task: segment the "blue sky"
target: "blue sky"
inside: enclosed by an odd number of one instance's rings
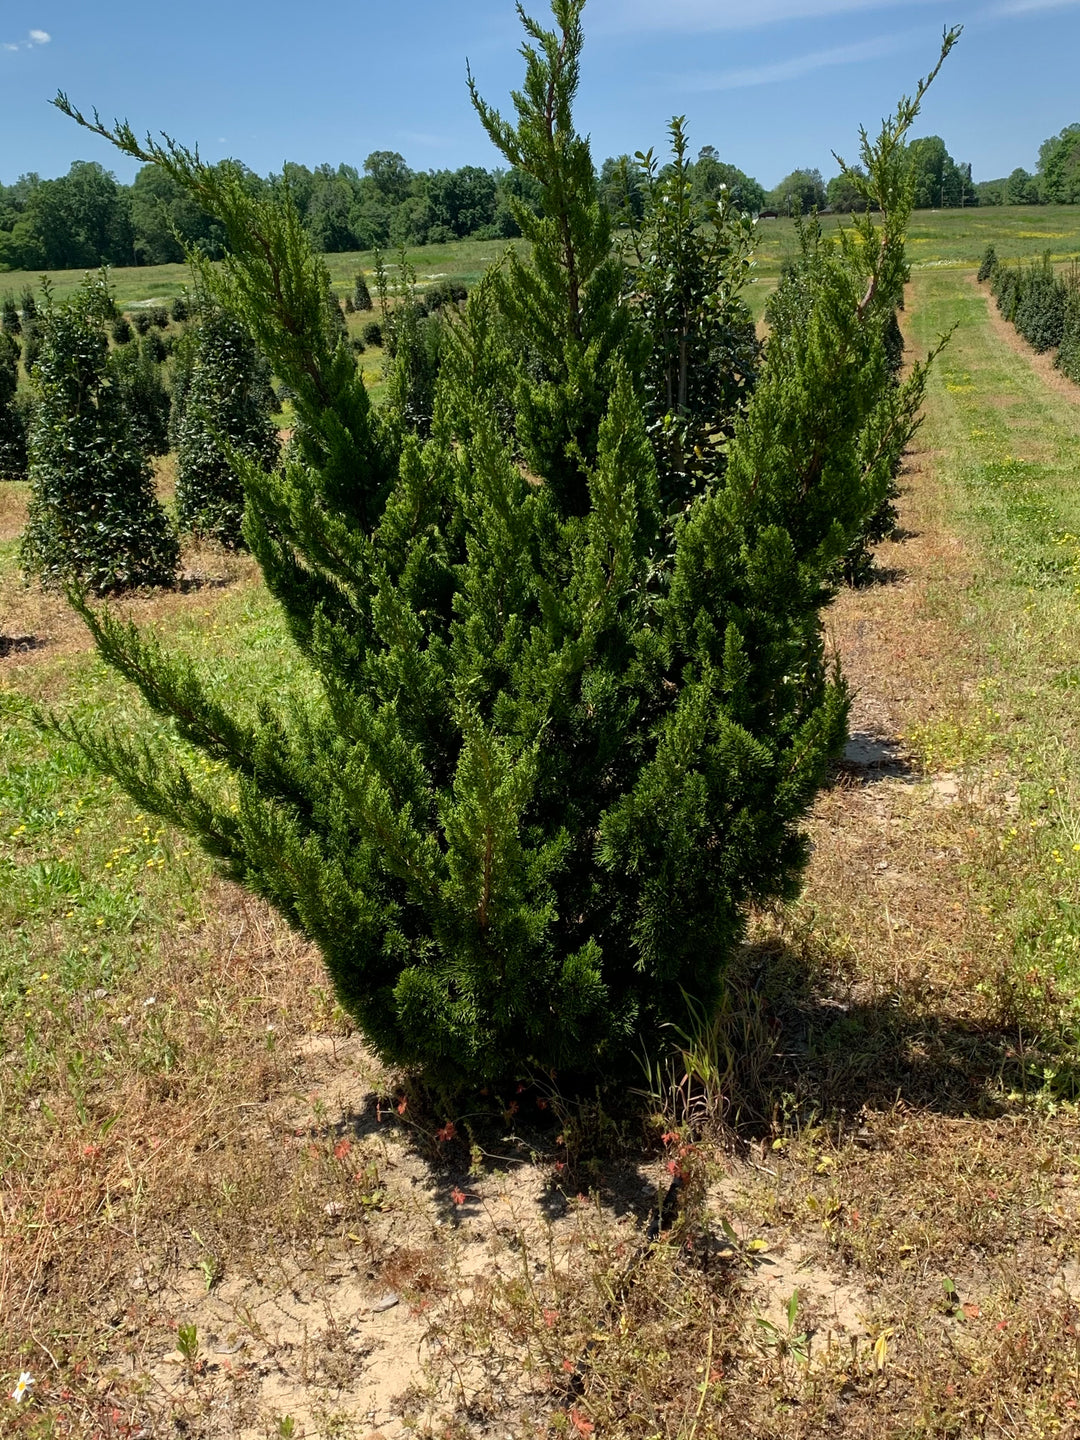
[[[148,0],[0,0],[0,181],[9,183],[26,170],[59,175],[73,159],[99,159],[126,181],[136,167],[47,105],[59,87],[77,104],[198,145],[208,160],[233,155],[263,174],[285,160],[360,164],[372,149],[399,150],[417,170],[497,161],[469,106],[464,76],[468,56],[485,98],[504,106],[521,75],[520,30],[511,0],[416,0],[394,6],[383,1],[188,0],[180,7]],[[964,23],[963,39],[928,97],[918,133],[940,133],[956,159],[972,161],[976,181],[1035,166],[1039,142],[1080,117],[1076,78],[1080,44],[1080,0],[904,0],[589,0],[578,124],[592,136],[594,158],[664,143],[665,123],[674,113],[686,113],[693,147],[709,143],[768,187],[797,165],[835,173],[831,150],[853,156],[859,122],[871,127],[934,61],[943,25]]]

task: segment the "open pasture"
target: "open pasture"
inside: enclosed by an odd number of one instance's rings
[[[902,479],[901,536],[881,547],[879,584],[840,596],[825,621],[854,689],[853,743],[810,821],[815,850],[802,899],[756,920],[707,1053],[723,1076],[717,1111],[693,1148],[679,1140],[683,1096],[660,1085],[642,1111],[540,1091],[493,1097],[482,1115],[430,1114],[365,1052],[331,995],[317,955],[262,905],[213,875],[207,859],[96,776],[75,750],[6,714],[0,734],[0,1375],[33,1374],[34,1401],[0,1411],[3,1433],[35,1440],[155,1437],[334,1440],[381,1436],[813,1437],[1067,1436],[1080,1410],[1080,1125],[1080,748],[1076,710],[1080,640],[1080,394],[1010,341],[969,272],[991,239],[1004,256],[1080,251],[1080,213],[1031,209],[916,215],[905,331],[914,354],[958,326],[930,381],[925,424]],[[125,600],[123,609],[252,705],[309,683],[251,561],[207,546],[187,553],[180,590]],[[0,685],[8,698],[147,723],[60,598],[24,586],[16,567],[26,488],[0,485]],[[498,246],[430,247],[412,256],[419,273],[476,278]],[[121,304],[178,291],[184,271],[115,273]],[[664,1243],[646,1243],[673,1162],[687,1175],[682,1214],[662,1213]],[[773,279],[792,227],[764,221],[761,280]],[[329,263],[340,290],[369,256],[334,256]]]
[[[945,266],[977,266],[987,243],[993,243],[1002,259],[1034,258],[1049,250],[1056,261],[1080,257],[1080,206],[1022,206],[915,212],[909,232],[909,257],[914,268]],[[416,247],[406,253],[422,288],[436,278],[458,279],[471,286],[507,247],[503,241],[464,241],[453,244]],[[190,283],[187,266],[114,268],[110,273],[120,308],[175,297]],[[794,223],[788,219],[761,220],[755,279],[746,294],[755,318],[760,319],[768,293],[774,287],[784,256],[793,252],[796,243]],[[325,256],[333,284],[342,297],[350,290],[356,273],[362,270],[372,282],[374,252],[348,252]],[[59,300],[71,294],[83,280],[83,271],[54,271],[47,276]],[[28,272],[0,273],[0,294],[38,285],[42,276]],[[850,223],[849,216],[825,216],[822,223],[827,230]],[[385,258],[391,265],[397,257],[389,251]]]

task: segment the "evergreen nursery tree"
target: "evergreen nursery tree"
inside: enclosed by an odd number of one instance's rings
[[[17,341],[6,331],[0,329],[0,480],[21,480],[25,478],[27,461],[25,415],[18,398],[18,369],[20,353]]]
[[[573,128],[582,0],[554,0],[555,32],[526,20],[526,81],[513,126],[477,101],[489,129],[544,190],[545,222],[531,226],[532,262],[519,257],[473,290],[462,324],[448,327],[428,441],[374,412],[354,359],[325,312],[326,275],[289,197],[253,197],[228,169],[209,169],[181,146],[140,143],[127,125],[106,133],[128,152],[158,163],[226,227],[231,251],[202,281],[228,312],[244,317],[297,406],[297,444],[277,472],[235,455],[247,497],[243,532],[320,686],[306,700],[240,713],[204,682],[197,667],[102,609],[79,605],[103,653],[212,765],[209,775],[157,739],[70,721],[60,727],[146,806],[194,834],[230,874],[265,897],[320,946],[338,993],[380,1055],[446,1085],[498,1080],[534,1067],[617,1073],[687,1016],[687,998],[707,1008],[716,998],[749,901],[794,893],[807,848],[798,826],[846,732],[847,694],[824,654],[820,613],[838,562],[877,497],[864,437],[888,373],[876,292],[887,295],[903,265],[904,135],[919,107],[907,101],[863,158],[882,220],[809,297],[799,344],[770,342],[753,396],[733,427],[726,469],[667,527],[643,413],[643,351],[602,226],[588,147]]]
[[[661,171],[652,151],[635,157],[644,203],[641,220],[628,219],[633,262],[626,272],[631,302],[647,333],[649,349],[644,371],[645,416],[657,463],[664,509],[675,511],[723,472],[725,441],[752,388],[760,351],[753,320],[739,294],[748,279],[754,240],[754,222],[729,202],[722,188],[716,196],[702,196],[695,188],[696,167],[689,158],[684,118],[671,121],[672,159]]]
[[[98,595],[144,585],[171,584],[179,561],[176,534],[155,495],[149,463],[134,438],[122,388],[112,381],[105,326],[113,311],[111,294],[103,277],[88,276],[72,303],[60,306],[47,297],[46,309],[35,317],[40,330],[40,351],[33,375],[34,402],[29,437],[30,504],[22,551],[23,566],[50,584],[71,583]]]
[[[242,455],[270,468],[276,461],[280,443],[272,420],[273,398],[263,364],[248,330],[236,317],[204,298],[199,307],[199,320],[180,365],[177,380],[180,414],[176,428],[177,466],[176,501],[179,527],[231,546],[240,544],[245,496],[235,460]]]
[[[165,455],[169,449],[168,427],[170,412],[170,397],[162,375],[161,365],[153,359],[144,346],[127,343],[121,345],[109,356],[109,373],[120,392],[130,421],[132,436],[146,457]]]

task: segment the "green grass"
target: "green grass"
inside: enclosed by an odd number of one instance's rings
[[[1040,206],[916,212],[909,233],[910,256],[914,266],[977,265],[987,243],[994,242],[1002,259],[1036,256],[1049,249],[1057,260],[1080,255],[1080,206]],[[407,253],[422,285],[436,276],[451,277],[472,285],[505,250],[507,241],[463,241],[452,244],[410,248]],[[186,264],[112,269],[111,273],[120,307],[155,299],[168,299],[180,293],[190,282]],[[794,222],[778,219],[759,222],[758,270],[765,280],[774,281],[783,259],[795,249]],[[343,297],[359,269],[373,273],[374,251],[359,251],[325,256],[333,283]],[[0,294],[40,284],[40,273],[15,271],[0,274]],[[84,271],[48,271],[57,298],[64,299],[81,283]],[[847,215],[824,218],[825,231],[851,222]],[[386,259],[391,262],[397,257],[388,251]]]
[[[988,324],[986,293],[956,273],[928,271],[915,276],[912,337],[921,348],[952,326],[957,328],[931,379],[922,441],[935,455],[934,465],[962,533],[966,533],[976,556],[974,577],[950,617],[979,669],[968,676],[969,718],[990,714],[996,733],[984,748],[997,748],[1022,800],[1018,822],[1001,827],[1001,848],[1022,852],[1021,885],[1000,887],[989,899],[1020,961],[1049,966],[1057,981],[1074,995],[1080,987],[1080,671],[1080,497],[1075,461],[1080,445],[1080,388],[1052,386],[1024,354],[1017,354]],[[938,764],[962,759],[945,747]]]

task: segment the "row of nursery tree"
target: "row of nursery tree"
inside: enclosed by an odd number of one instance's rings
[[[398,152],[378,151],[368,156],[362,167],[286,164],[280,174],[262,178],[231,160],[218,167],[236,175],[254,198],[279,192],[286,181],[311,245],[324,253],[449,242],[465,238],[513,238],[521,233],[516,213],[523,203],[535,214],[543,207],[541,188],[529,173],[515,164],[492,170],[470,165],[455,170],[413,171]],[[228,242],[225,228],[161,164],[145,164],[128,187],[98,163],[78,161],[61,177],[45,180],[31,173],[0,189],[0,269],[37,270],[181,262],[185,245],[197,244],[211,257],[221,256]],[[1007,180],[972,184],[970,165],[955,163],[939,136],[914,140],[909,147],[915,176],[915,208],[945,208],[984,203],[1027,203],[1034,199],[1080,199],[1080,127],[1073,126],[1042,147],[1038,177],[1019,171]],[[706,201],[725,191],[736,206],[753,214],[770,210],[786,215],[820,209],[849,212],[863,204],[861,192],[846,170],[826,182],[818,169],[796,169],[771,190],[721,158],[714,146],[703,146],[691,167],[697,196]],[[597,178],[599,202],[617,219],[643,215],[646,156],[609,157],[600,167]]]
[[[1054,364],[1073,381],[1080,383],[1080,267],[1074,261],[1063,273],[1055,270],[1048,255],[1038,261],[1010,264],[1000,261],[993,245],[988,245],[978,272],[978,281],[989,283],[1000,313],[1039,354],[1055,350]]]
[[[533,1076],[629,1076],[716,1004],[751,905],[795,894],[808,849],[799,825],[845,739],[849,692],[826,650],[822,615],[852,554],[876,522],[917,421],[927,364],[898,375],[896,314],[907,275],[903,239],[915,192],[904,142],[929,79],[861,149],[861,213],[833,244],[810,222],[771,302],[763,348],[740,297],[754,246],[754,226],[724,193],[705,203],[677,120],[670,164],[644,160],[643,211],[618,247],[586,139],[575,128],[584,0],[553,0],[554,29],[525,18],[525,79],[506,117],[471,90],[481,124],[510,167],[531,177],[540,205],[514,197],[513,216],[530,245],[502,258],[449,321],[400,304],[385,400],[377,409],[327,298],[328,276],[290,196],[250,188],[235,169],[207,167],[189,150],[88,121],[61,95],[60,108],[139,159],[156,164],[225,231],[228,255],[220,266],[195,256],[201,288],[215,308],[250,334],[295,405],[296,429],[280,461],[217,440],[243,496],[242,531],[310,674],[298,693],[235,704],[214,666],[177,655],[94,599],[95,579],[70,558],[58,571],[103,654],[167,724],[133,710],[113,722],[36,714],[122,782],[140,805],[195,836],[228,875],[264,897],[320,948],[340,1001],[378,1054],[446,1091]],[[34,371],[39,393],[54,395],[53,440],[31,435],[34,520],[52,543],[97,503],[86,451],[63,438],[116,387],[77,393],[77,365],[52,376],[43,351]],[[91,285],[73,306],[50,311],[64,347],[97,374],[103,341]]]

